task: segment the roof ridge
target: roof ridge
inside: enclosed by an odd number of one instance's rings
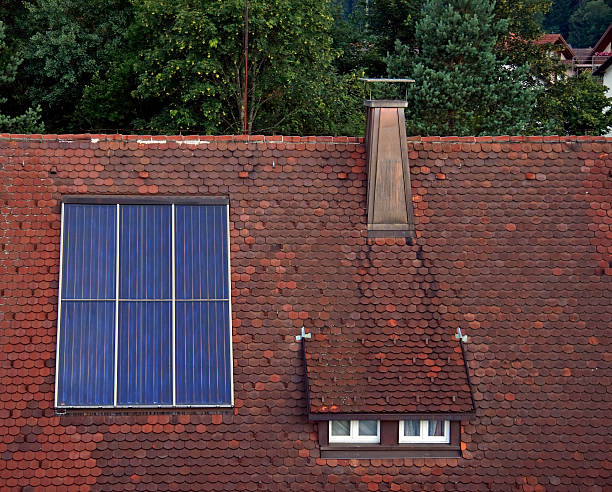
[[[141,144],[161,144],[171,142],[187,144],[202,144],[221,141],[228,142],[253,143],[315,143],[338,144],[356,144],[364,142],[364,137],[334,136],[295,136],[273,135],[201,135],[197,134],[189,135],[148,135],[84,133],[76,134],[22,134],[0,133],[0,140],[19,141],[78,141],[89,140],[93,143],[104,141],[118,141],[137,142]]]
[[[0,133],[0,140],[17,141],[56,141],[65,142],[89,140],[93,143],[112,141],[136,142],[143,145],[152,144],[163,144],[171,142],[180,144],[195,145],[221,141],[226,142],[249,143],[314,143],[337,144],[364,144],[364,137],[332,136],[294,136],[272,135],[143,135],[117,134],[94,134],[90,133],[78,134],[22,134]],[[472,143],[495,142],[571,142],[575,141],[594,142],[612,142],[612,137],[588,135],[509,135],[487,136],[417,136],[407,136],[408,142],[445,142]]]

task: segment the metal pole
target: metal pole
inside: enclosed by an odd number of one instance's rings
[[[244,102],[243,106],[244,116],[243,131],[246,136],[248,133],[248,126],[247,114],[248,100],[247,96],[248,82],[248,38],[249,4],[249,0],[245,0],[245,16],[244,39],[244,64],[245,68],[244,81]]]

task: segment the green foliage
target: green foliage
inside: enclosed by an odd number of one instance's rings
[[[605,96],[606,87],[588,73],[584,71],[579,77],[571,78],[565,78],[549,83],[541,93],[538,98],[529,131],[536,134],[583,135],[601,135],[607,132],[608,127],[612,126],[612,99]]]
[[[77,129],[82,122],[79,114],[75,112],[85,87],[95,75],[104,70],[109,61],[109,53],[115,53],[130,19],[130,0],[36,0],[31,3],[26,3],[27,11],[22,21],[22,27],[27,37],[22,46],[24,63],[20,74],[28,84],[26,94],[29,100],[43,108],[43,115],[51,128],[67,131]]]
[[[337,51],[337,56],[333,62],[339,74],[348,74],[359,68],[370,76],[384,72],[384,64],[376,48],[376,37],[367,30],[367,21],[364,8],[365,4],[360,3],[350,12],[344,11],[342,6],[335,3],[331,5],[334,21],[331,32],[333,45]]]
[[[415,30],[416,24],[421,16],[421,6],[422,2],[415,0],[372,0],[369,6],[369,12],[368,19],[369,29],[377,36],[378,40],[377,44],[379,52],[383,57],[394,51],[396,40],[405,45],[413,45],[415,42]]]
[[[605,0],[589,0],[583,2],[575,12],[571,16],[569,20],[569,37],[568,41],[575,47],[589,47],[594,45],[605,31],[612,21],[612,8]]]
[[[133,94],[154,111],[147,117],[152,127],[173,131],[197,129],[213,133],[242,131],[244,82],[243,51],[243,0],[184,0],[168,3],[164,0],[138,0],[135,4],[139,36],[144,40],[145,48],[141,51],[137,69],[138,84]],[[320,96],[320,87],[325,87],[334,74],[330,69],[335,54],[331,44],[332,19],[328,4],[317,0],[255,0],[250,2],[248,94],[248,130],[253,131],[307,132],[314,130],[310,119],[304,119],[305,113],[317,120],[317,114],[310,114],[308,109]]]
[[[40,119],[41,113],[40,107],[34,108],[27,108],[24,113],[16,116],[11,116],[4,114],[0,111],[0,131],[15,133],[36,133],[44,131],[44,126]],[[12,51],[7,45],[6,40],[5,27],[2,21],[0,21],[0,95],[9,92],[9,87],[14,83],[21,60],[10,51]],[[0,107],[8,102],[6,97],[0,97]]]
[[[409,90],[408,132],[425,134],[570,133],[600,133],[610,123],[603,89],[590,78],[565,79],[565,67],[548,56],[552,47],[532,44],[540,34],[538,19],[543,17],[551,0],[465,0],[269,0],[250,1],[247,131],[254,133],[364,134],[363,86],[358,76],[410,76],[418,80]],[[244,84],[243,32],[244,0],[0,0],[0,112],[0,128],[11,131],[42,131],[42,119],[49,131],[62,132],[101,129],[151,133],[201,132],[206,133],[242,133]],[[573,38],[590,35],[587,45],[595,42],[607,27],[612,0],[585,0],[578,10],[578,0],[554,0],[551,12],[544,19],[544,25],[553,30],[570,29],[564,16],[576,9],[571,25]],[[392,85],[374,89],[374,97],[389,97],[396,91]],[[403,88],[395,96],[404,97]]]
[[[563,35],[565,39],[568,39],[569,29],[569,19],[578,7],[579,3],[579,0],[553,0],[550,10],[543,19],[543,28],[546,32],[553,33],[559,33]]]
[[[395,42],[399,40],[402,44],[413,46],[415,41],[414,32],[416,23],[420,17],[421,7],[421,2],[416,0],[361,0],[349,15],[340,10],[336,14],[336,19],[333,33],[334,45],[340,50],[341,54],[336,63],[340,73],[347,73],[357,69],[363,71],[370,77],[377,77],[384,76],[386,72],[385,57],[394,51]]]
[[[551,0],[497,0],[495,3],[495,15],[497,20],[504,19],[508,22],[505,35],[500,37],[506,39],[509,35],[526,39],[535,39],[540,35],[541,29],[538,21],[549,9],[551,5]]]
[[[388,58],[389,75],[398,76],[408,73],[417,81],[408,96],[409,104],[407,112],[408,132],[429,135],[469,135],[519,133],[523,131],[529,118],[533,92],[523,90],[523,82],[527,77],[527,67],[506,67],[504,61],[496,56],[494,50],[498,37],[507,30],[507,22],[494,19],[493,4],[488,0],[427,0],[423,8],[423,17],[416,27],[417,51],[408,46],[397,43],[397,53]]]
[[[5,34],[8,39],[19,34],[16,28],[18,20],[22,18],[25,11],[25,7],[22,0],[0,0],[0,19],[4,26]]]
[[[507,27],[499,36],[495,51],[510,65],[514,66],[529,65],[531,73],[535,76],[549,77],[550,63],[549,48],[539,45],[535,45],[532,41],[539,38],[542,34],[540,24],[543,17],[550,7],[550,0],[527,0],[518,2],[514,0],[497,0],[495,7],[495,18],[507,22]]]

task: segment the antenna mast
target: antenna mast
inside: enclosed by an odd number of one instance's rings
[[[248,134],[248,121],[247,117],[248,97],[247,99],[248,91],[248,44],[249,40],[248,35],[249,9],[249,0],[245,0],[245,14],[244,37],[244,66],[245,70],[244,79],[244,97],[243,110],[244,114],[243,129],[244,136]]]

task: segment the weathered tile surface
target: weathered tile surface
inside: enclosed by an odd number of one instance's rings
[[[93,135],[0,136],[0,489],[5,490],[327,490],[602,491],[611,489],[610,429],[611,251],[611,141],[598,137],[501,137],[408,139],[418,238],[411,245],[402,240],[368,240],[365,233],[366,211],[365,149],[360,139],[253,137],[250,141],[228,137],[145,137]],[[235,409],[226,413],[159,415],[55,415],[53,406],[59,253],[60,203],[61,194],[222,195],[230,197]],[[455,373],[456,351],[446,351],[458,326],[469,335],[466,356],[474,387],[476,418],[462,426],[463,459],[321,460],[314,425],[308,422],[300,346],[294,339],[303,324],[314,336],[309,354],[317,347],[361,349],[368,344],[392,347],[368,365],[390,390],[379,405],[399,405],[398,386],[390,376],[406,345],[409,364],[429,366],[440,391],[420,398],[460,406],[463,400],[448,401]]]

